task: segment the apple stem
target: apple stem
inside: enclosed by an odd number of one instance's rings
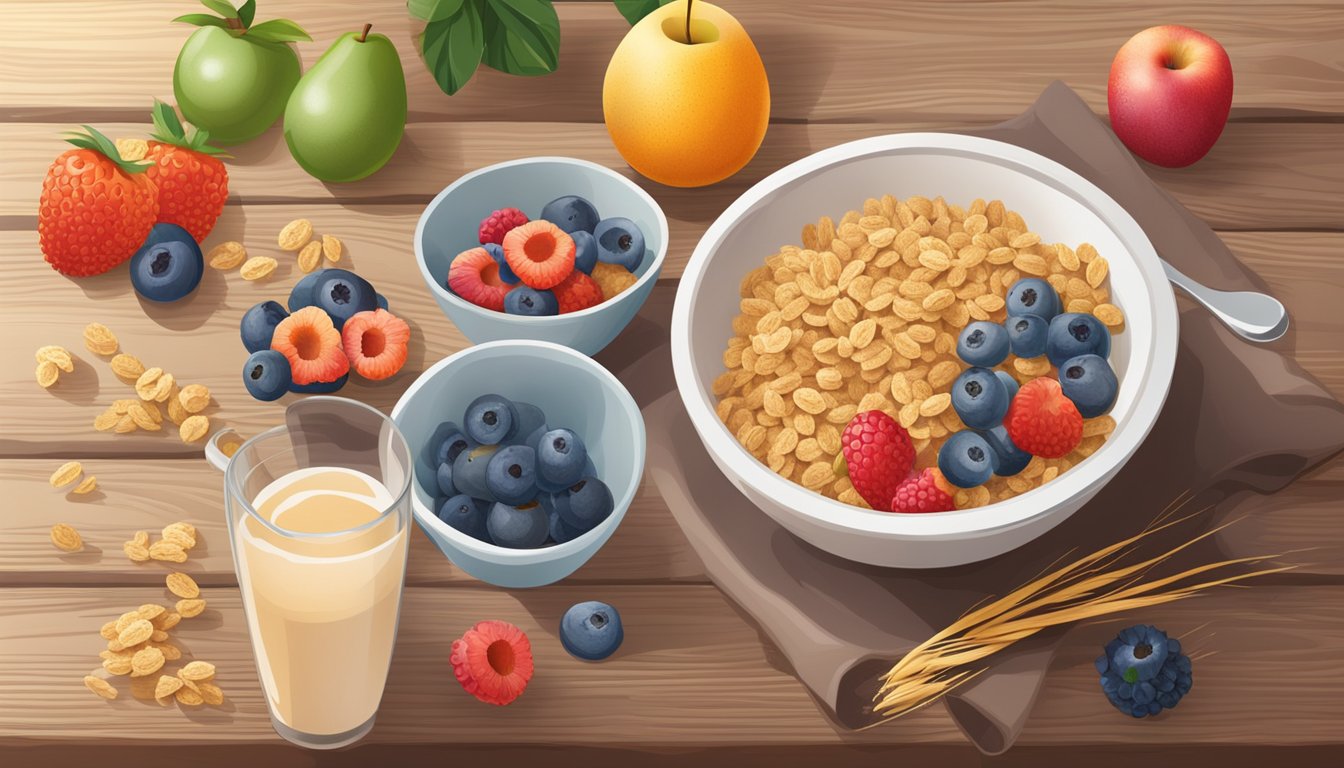
[[[240,19],[234,18],[225,18],[226,26],[231,30],[241,30],[245,31],[245,28],[242,24]]]
[[[694,0],[687,0],[687,8],[685,28],[686,36],[687,45],[693,44],[693,40],[691,34],[691,13]]]
[[[368,35],[372,27],[372,23],[366,23],[363,28],[359,36],[356,38],[358,42],[362,43],[366,41]]]

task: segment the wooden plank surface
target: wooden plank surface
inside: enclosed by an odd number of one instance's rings
[[[1089,0],[1013,2],[940,2],[913,8],[887,3],[805,3],[780,14],[777,0],[736,0],[730,9],[751,34],[772,80],[772,112],[775,119],[826,121],[1005,117],[1016,113],[1054,79],[1066,80],[1104,114],[1106,80],[1114,52],[1134,33],[1173,16],[1170,4],[1154,0],[1100,5]],[[10,0],[1,37],[6,54],[0,61],[0,120],[54,118],[140,119],[153,96],[170,97],[173,61],[191,29],[168,21],[185,11],[178,0],[142,0],[132,6],[107,0]],[[485,69],[453,98],[440,92],[412,47],[413,26],[401,2],[371,6],[359,0],[274,0],[261,14],[293,18],[311,33],[315,42],[298,45],[302,60],[309,65],[338,35],[370,22],[397,45],[406,74],[412,119],[598,122],[601,118],[601,82],[609,59],[629,25],[609,3],[557,2],[562,34],[559,71],[544,78],[513,78]],[[1344,115],[1344,69],[1338,41],[1344,38],[1344,16],[1335,2],[1267,4],[1256,0],[1198,0],[1183,3],[1177,20],[1211,35],[1235,53],[1236,93],[1233,118]],[[52,17],[60,18],[59,40],[53,40]],[[137,52],[134,58],[123,56],[129,45]]]
[[[841,733],[826,722],[798,681],[768,662],[775,654],[712,586],[683,585],[662,587],[555,588],[513,594],[492,590],[411,588],[405,594],[398,644],[377,725],[367,742],[573,746],[585,744],[660,746],[726,745],[961,743],[962,737],[939,706],[861,733]],[[1112,710],[1097,687],[1093,658],[1117,625],[1087,625],[1069,630],[1035,712],[1021,737],[1023,745],[1340,743],[1344,698],[1334,695],[1344,679],[1336,654],[1344,639],[1344,587],[1263,587],[1217,593],[1147,611],[1140,618],[1175,632],[1195,655],[1195,686],[1189,697],[1156,724],[1134,721]],[[100,623],[142,603],[164,599],[160,589],[10,589],[0,591],[0,745],[97,742],[110,753],[140,749],[142,743],[190,745],[275,742],[257,682],[236,589],[206,589],[207,612],[173,631],[188,656],[214,662],[228,699],[224,708],[188,712],[136,699],[126,679],[115,681],[123,696],[109,704],[86,691],[79,680],[97,665]],[[449,643],[474,621],[487,617],[509,620],[530,634],[539,670],[526,694],[506,710],[479,705],[458,689],[446,660]],[[602,664],[584,664],[566,656],[555,637],[559,616],[573,601],[597,597],[621,609],[627,633],[621,652]]]
[[[229,150],[230,202],[234,204],[402,203],[423,206],[449,182],[478,167],[522,157],[560,153],[612,167],[653,193],[666,212],[679,243],[684,229],[691,227],[696,235],[739,195],[770,172],[821,149],[857,139],[897,132],[953,130],[989,126],[993,121],[961,122],[902,122],[795,125],[780,123],[771,126],[760,152],[744,170],[723,183],[700,189],[678,189],[655,184],[632,171],[616,152],[603,126],[589,123],[519,122],[411,123],[399,151],[381,171],[357,184],[326,185],[302,172],[291,159],[277,127],[255,141]],[[1335,123],[1230,123],[1210,154],[1193,167],[1180,169],[1147,168],[1155,180],[1214,228],[1228,230],[1343,229],[1337,201],[1344,185],[1344,131]],[[0,228],[34,230],[40,182],[53,158],[69,147],[60,135],[71,123],[0,123],[0,144],[10,152],[10,160],[0,168]],[[109,123],[98,126],[112,137],[144,136],[149,126],[145,123]]]

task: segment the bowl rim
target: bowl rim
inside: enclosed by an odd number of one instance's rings
[[[1165,401],[1174,370],[1179,330],[1175,299],[1155,249],[1133,217],[1104,191],[1063,164],[1016,145],[981,137],[935,132],[911,132],[866,138],[829,147],[779,169],[748,189],[710,225],[694,250],[682,276],[673,309],[671,347],[678,392],[704,445],[728,478],[801,517],[813,527],[844,533],[858,533],[896,540],[969,539],[1030,524],[1040,518],[1073,510],[1067,502],[1088,493],[1099,480],[1108,480],[1127,461],[1153,427]],[[744,449],[719,420],[708,389],[701,386],[691,349],[691,319],[700,283],[705,279],[710,257],[743,217],[780,189],[834,165],[894,152],[922,152],[974,158],[998,164],[1053,188],[1088,209],[1125,245],[1141,276],[1155,328],[1171,329],[1150,339],[1145,376],[1140,379],[1132,411],[1101,448],[1076,468],[1043,486],[1004,501],[973,509],[919,515],[879,512],[843,504],[780,477]]]
[[[535,564],[565,559],[579,554],[593,542],[605,539],[619,525],[638,492],[642,481],[646,450],[646,430],[640,407],[617,377],[595,360],[566,346],[544,341],[525,339],[510,339],[472,345],[443,358],[420,374],[394,405],[390,417],[395,424],[418,393],[432,379],[451,366],[476,357],[510,352],[540,359],[553,359],[557,355],[572,360],[604,384],[601,395],[614,397],[632,419],[636,475],[625,493],[616,499],[613,513],[592,529],[567,542],[533,549],[513,549],[478,540],[463,533],[441,521],[432,511],[424,507],[416,493],[410,493],[414,517],[431,539],[442,538],[477,558],[498,564]]]
[[[534,156],[497,163],[471,171],[459,177],[438,193],[425,207],[418,219],[413,238],[413,245],[417,263],[423,279],[437,299],[461,310],[493,320],[528,327],[555,321],[555,316],[535,316],[514,315],[483,308],[465,300],[438,283],[428,266],[423,246],[425,229],[430,216],[454,192],[467,183],[477,178],[505,168],[546,163],[569,165],[605,176],[621,183],[654,211],[658,227],[659,244],[648,267],[632,286],[615,297],[583,310],[565,314],[563,318],[577,320],[592,316],[633,298],[645,284],[657,280],[665,261],[669,243],[669,227],[665,213],[655,199],[634,181],[604,166],[585,160],[562,156]]]

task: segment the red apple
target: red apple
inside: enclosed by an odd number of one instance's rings
[[[1212,148],[1227,122],[1233,94],[1233,74],[1228,54],[1216,40],[1200,32],[1177,24],[1149,28],[1133,36],[1119,50],[1111,66],[1108,85],[1108,109],[1113,130],[1132,152],[1152,163],[1167,167],[1186,167],[1203,157]]]

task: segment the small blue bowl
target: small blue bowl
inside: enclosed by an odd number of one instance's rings
[[[422,276],[441,309],[470,340],[476,343],[513,339],[529,339],[560,344],[593,356],[613,340],[635,316],[655,285],[665,259],[668,241],[668,225],[663,211],[648,193],[624,177],[604,167],[586,161],[560,157],[536,157],[491,165],[460,177],[436,196],[421,215],[414,236],[415,252]],[[546,203],[563,195],[579,195],[593,203],[602,217],[622,216],[634,220],[646,237],[646,253],[636,273],[638,282],[618,296],[586,310],[550,317],[517,316],[482,308],[459,297],[447,288],[446,281],[451,260],[460,252],[479,246],[477,235],[480,222],[497,208],[516,207],[532,218],[538,216]]]
[[[477,579],[502,587],[519,588],[547,585],[571,575],[602,547],[621,522],[640,485],[645,456],[645,428],[639,408],[624,386],[606,369],[588,357],[566,347],[544,342],[521,340],[488,343],[474,346],[445,358],[421,374],[395,405],[391,416],[407,440],[415,460],[412,500],[413,515],[421,528],[453,563]],[[610,487],[615,504],[614,512],[595,528],[571,541],[537,549],[510,549],[477,540],[439,521],[433,510],[435,476],[433,436],[442,421],[460,422],[465,408],[477,396],[491,392],[536,405],[546,413],[548,425],[572,429],[583,438],[599,478]]]

